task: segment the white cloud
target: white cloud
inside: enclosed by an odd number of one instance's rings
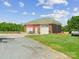
[[[54,11],[53,12],[53,13],[45,15],[40,15],[40,17],[51,17],[60,22],[61,23],[63,24],[61,25],[66,25],[67,23],[69,12],[65,10],[56,10]]]
[[[37,6],[44,4],[45,4],[45,1],[47,0],[38,0]]]
[[[41,4],[45,3],[45,0],[38,0]]]
[[[72,15],[75,16],[79,16],[79,11],[77,7],[76,6],[73,10],[73,11]]]
[[[24,7],[24,3],[23,2],[19,2],[19,6],[22,7]]]
[[[32,12],[32,15],[36,15],[36,13],[34,12]]]
[[[8,7],[12,6],[11,5],[9,2],[5,1],[4,0],[4,5]]]
[[[69,14],[69,12],[64,10],[55,10],[53,13],[45,15],[39,15],[42,17],[52,17],[56,19],[57,19],[68,16]]]
[[[2,18],[1,20],[0,18],[0,22],[4,22],[11,23],[18,23],[12,20],[13,19]]]
[[[49,14],[45,15],[41,14],[43,15],[40,15],[40,17],[47,17],[48,15]]]
[[[78,12],[78,8],[76,7],[72,10],[76,12],[77,10]]]
[[[41,6],[45,9],[54,9],[52,7],[48,6]]]
[[[24,12],[21,14],[26,15],[27,15],[27,12]]]
[[[57,4],[61,4],[68,5],[68,4],[67,0],[38,0],[38,2],[37,6],[41,5],[44,6],[49,6],[50,7]]]

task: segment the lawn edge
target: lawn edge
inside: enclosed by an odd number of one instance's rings
[[[65,53],[58,50],[54,49],[51,47],[39,41],[29,37],[25,36],[25,38],[27,38],[36,42],[37,43],[41,44],[47,47],[50,51],[58,53],[68,58],[69,59],[74,59],[72,57],[67,54],[65,54]]]

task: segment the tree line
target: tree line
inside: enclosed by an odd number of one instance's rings
[[[1,23],[0,24],[0,31],[20,31],[18,32],[23,31],[24,31],[24,29],[23,25],[14,23],[9,23],[3,22]]]
[[[24,26],[22,24],[10,23],[3,22],[1,23],[0,24],[0,31],[19,31],[20,32],[24,31]],[[66,31],[79,30],[79,16],[72,16],[72,18],[67,21],[67,25],[66,26],[62,26],[62,30],[65,31]]]
[[[75,30],[79,30],[79,16],[72,16],[72,18],[67,21],[67,25],[63,27],[62,26],[63,31],[70,31]]]

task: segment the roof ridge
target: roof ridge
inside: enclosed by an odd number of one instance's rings
[[[27,24],[61,24],[56,20],[55,20],[52,18],[46,17],[42,17],[44,18],[41,18],[34,20],[28,22]]]

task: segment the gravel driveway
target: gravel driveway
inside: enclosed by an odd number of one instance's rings
[[[52,51],[47,47],[35,41],[31,40],[27,38],[28,39],[24,38],[18,38],[20,37],[16,38],[6,38],[8,39],[4,38],[2,41],[0,38],[0,59],[60,59],[58,58],[63,59],[71,59],[69,58],[65,55],[59,52],[53,51]]]

